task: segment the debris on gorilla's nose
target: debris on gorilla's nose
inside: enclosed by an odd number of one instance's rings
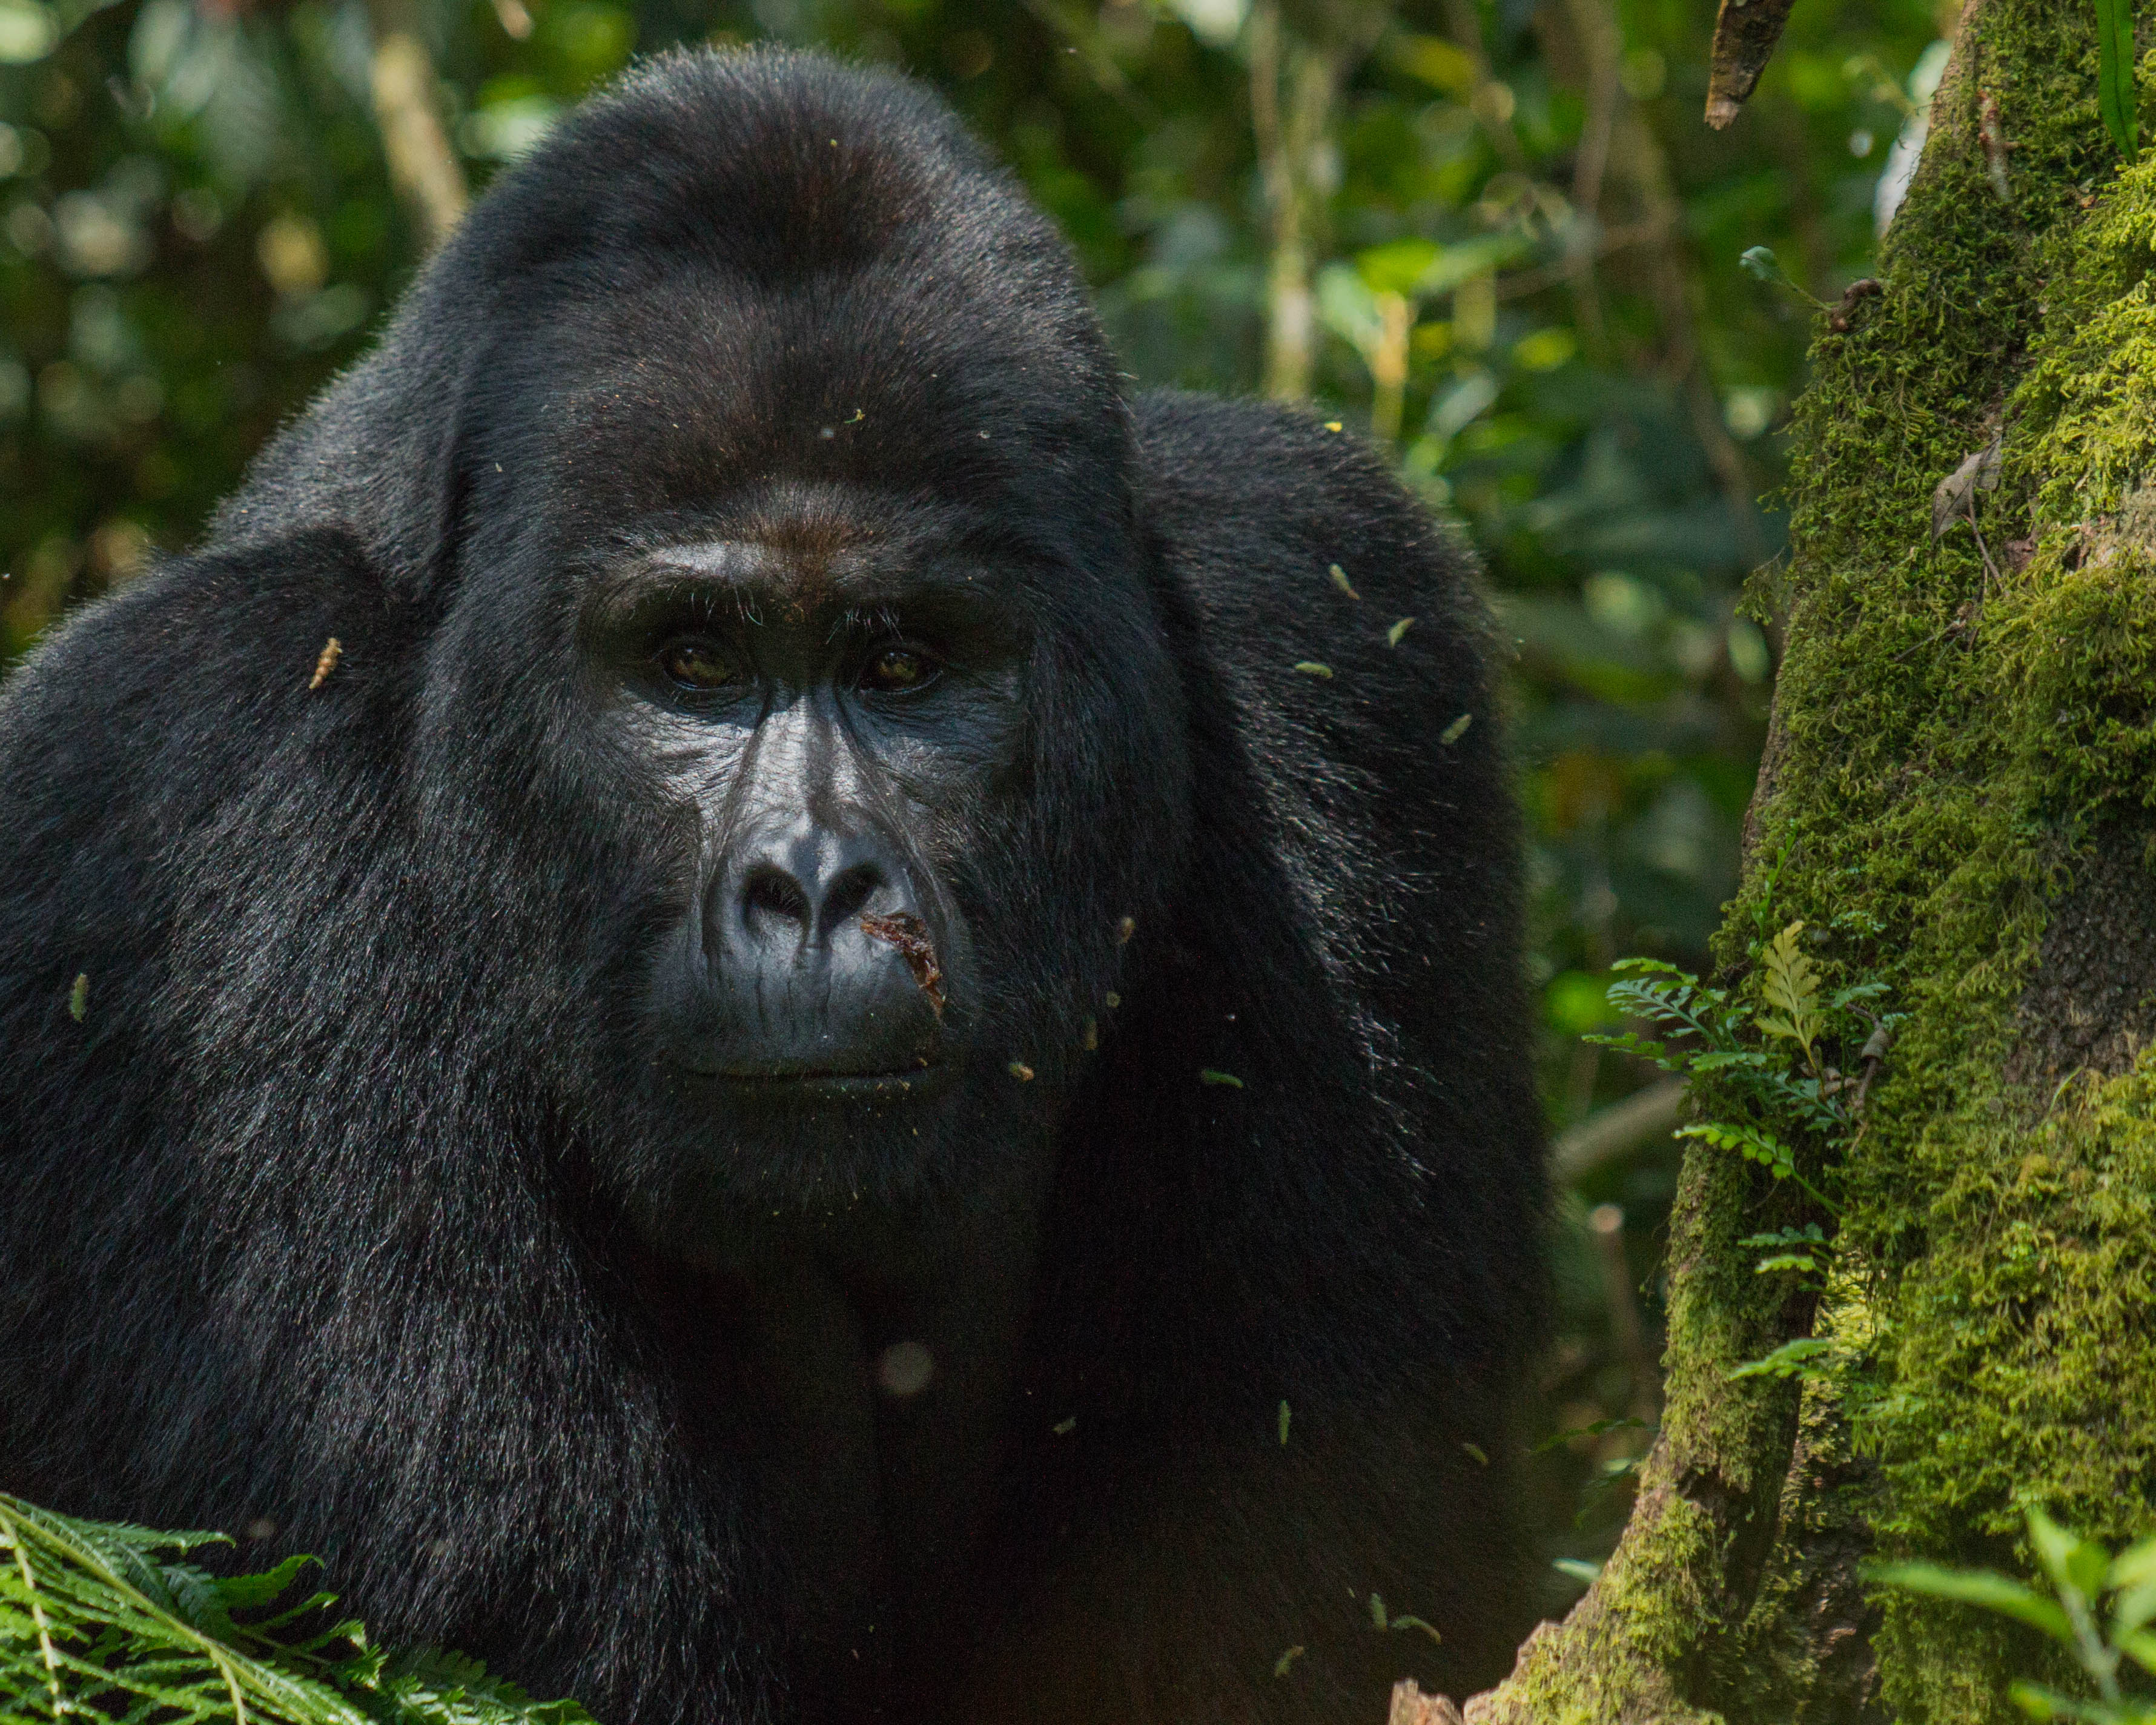
[[[939,1020],[946,1008],[943,975],[923,920],[911,912],[900,911],[888,914],[863,914],[860,919],[860,927],[870,937],[886,942],[897,950]]]

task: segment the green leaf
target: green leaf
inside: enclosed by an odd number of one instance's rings
[[[1652,1431],[1658,1428],[1635,1416],[1602,1418],[1584,1425],[1559,1431],[1533,1447],[1530,1453],[1538,1455],[1555,1450],[1582,1437],[1598,1436],[1613,1430],[1635,1429]]]
[[[1609,968],[1615,973],[1635,975],[1666,975],[1689,985],[1697,985],[1697,978],[1670,963],[1645,957],[1634,956],[1616,959]]]
[[[1757,1050],[1710,1050],[1696,1056],[1691,1062],[1692,1070],[1702,1073],[1735,1068],[1765,1069],[1776,1064],[1772,1057]]]
[[[2116,1593],[2112,1616],[2113,1640],[2124,1648],[2128,1638],[2156,1617],[2156,1538],[2146,1538],[2128,1548],[2112,1560],[2104,1585]]]
[[[2071,1647],[2074,1643],[2073,1630],[2066,1613],[2056,1601],[2046,1598],[2021,1583],[1993,1571],[1956,1569],[1924,1563],[1903,1563],[1868,1567],[1866,1579],[1877,1584],[1932,1597],[1978,1605],[2025,1623]]]
[[[1234,1075],[1214,1069],[1201,1069],[1199,1075],[1200,1083],[1207,1086],[1229,1087],[1239,1090],[1245,1088],[1242,1080]]]
[[[1770,1013],[1758,1019],[1758,1028],[1763,1033],[1797,1043],[1808,1062],[1813,1059],[1815,1040],[1825,1026],[1819,1006],[1820,986],[1816,969],[1798,944],[1805,924],[1799,921],[1791,923],[1769,943],[1763,955],[1763,998]]]
[[[187,1553],[223,1538],[75,1520],[0,1494],[0,1718],[114,1717],[180,1725],[590,1725],[589,1716],[572,1702],[536,1702],[461,1655],[420,1652],[388,1656],[368,1649],[358,1624],[322,1620],[331,1596],[316,1592],[267,1620],[236,1620],[232,1612],[265,1608],[285,1598],[311,1558],[292,1557],[265,1574],[221,1579],[186,1560]]]
[[[309,1554],[293,1554],[267,1572],[231,1578],[215,1584],[218,1600],[228,1610],[248,1610],[266,1606],[285,1594],[305,1568],[320,1561]]]
[[[2146,1707],[2131,1702],[2122,1705],[2087,1702],[2037,1683],[2018,1679],[2009,1685],[2009,1697],[2030,1717],[2040,1720],[2070,1720],[2084,1722],[2084,1725],[2139,1725],[2151,1716]]]
[[[1748,1159],[1758,1161],[1768,1167],[1777,1178],[1786,1178],[1794,1171],[1794,1153],[1769,1132],[1741,1122],[1699,1122],[1679,1128],[1675,1136],[1701,1140],[1719,1148],[1737,1150]]]
[[[2148,1671],[2156,1673],[2156,1635],[2143,1628],[2123,1630],[2115,1630],[2112,1637],[2114,1645]]]
[[[2138,157],[2138,105],[2135,86],[2133,13],[2131,0],[2097,0],[2097,21],[2099,50],[2098,101],[2102,122],[2123,157],[2130,162]]]
[[[2109,1566],[2108,1554],[2102,1548],[2058,1525],[2040,1507],[2030,1504],[2025,1511],[2031,1543],[2046,1574],[2060,1591],[2074,1590],[2085,1600],[2092,1600],[2101,1592]]]
[[[2107,1589],[2133,1589],[2156,1581],[2156,1535],[2139,1541],[2122,1552],[2112,1561],[2106,1581]]]
[[[1765,1356],[1738,1365],[1727,1374],[1732,1379],[1758,1376],[1788,1377],[1803,1374],[1813,1368],[1811,1363],[1830,1351],[1833,1343],[1825,1338],[1801,1337],[1785,1343]]]
[[[1746,1249],[1826,1247],[1826,1243],[1822,1229],[1816,1224],[1806,1224],[1800,1227],[1792,1227],[1748,1235],[1738,1241],[1740,1248]]]

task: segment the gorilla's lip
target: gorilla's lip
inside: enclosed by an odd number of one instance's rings
[[[902,1068],[867,1070],[784,1065],[715,1067],[683,1064],[678,1069],[689,1077],[746,1097],[759,1097],[776,1101],[809,1097],[894,1096],[926,1093],[941,1087],[949,1078],[951,1062],[941,1060]]]

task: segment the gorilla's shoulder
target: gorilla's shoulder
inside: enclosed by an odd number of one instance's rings
[[[74,862],[131,853],[139,860],[168,855],[207,827],[243,787],[273,783],[303,829],[311,797],[331,802],[313,754],[332,742],[349,756],[353,732],[390,730],[388,711],[409,682],[417,626],[396,610],[347,535],[321,530],[232,551],[213,550],[168,559],[113,595],[81,608],[38,645],[0,690],[0,880],[60,891]]]
[[[1384,690],[1409,701],[1479,705],[1490,660],[1491,621],[1474,555],[1462,536],[1414,497],[1369,445],[1301,410],[1265,402],[1162,390],[1142,393],[1133,403],[1139,476],[1148,528],[1172,584],[1195,608],[1204,634],[1219,655],[1324,667],[1335,678],[1305,672],[1321,684],[1358,680],[1361,696]]]

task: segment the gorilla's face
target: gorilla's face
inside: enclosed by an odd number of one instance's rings
[[[708,540],[669,546],[608,570],[593,589],[587,628],[593,651],[625,698],[619,719],[697,835],[692,890],[650,964],[649,1003],[659,1062],[682,1094],[732,1119],[861,1104],[880,1111],[933,1097],[962,1069],[981,1009],[968,917],[947,876],[978,816],[1015,772],[1023,732],[1022,671],[1029,646],[988,567],[930,535],[779,532],[765,540]]]
[[[908,1189],[962,1137],[991,1092],[1019,1088],[1007,1043],[1040,1036],[981,963],[1009,907],[992,859],[1010,855],[1009,814],[1024,802],[1032,624],[996,562],[968,547],[937,510],[884,510],[838,489],[779,485],[718,528],[608,558],[589,581],[578,632],[604,732],[660,809],[671,902],[636,964],[639,1030],[654,1103],[685,1133],[686,1199],[676,1183],[669,1209],[738,1211],[742,1199],[824,1205]]]

